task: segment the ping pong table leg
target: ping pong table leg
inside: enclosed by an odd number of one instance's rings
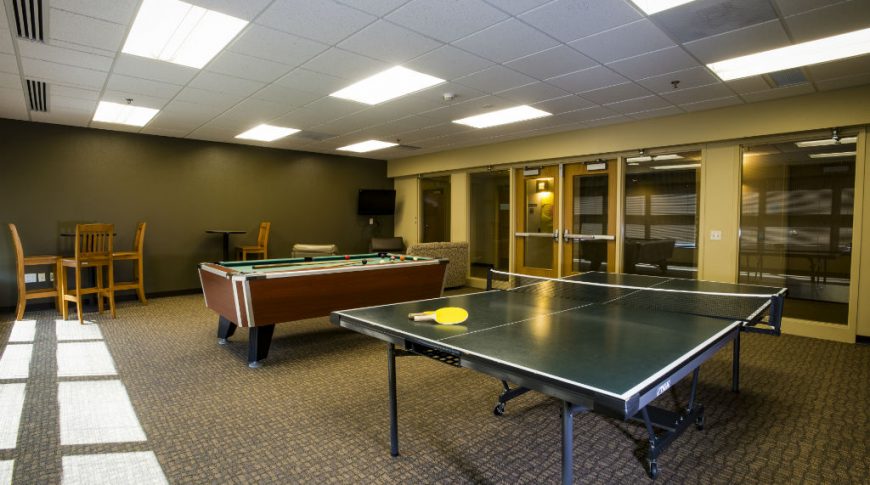
[[[396,355],[394,343],[388,343],[388,370],[389,392],[390,435],[391,456],[399,456],[398,443],[397,404],[396,387],[396,374],[395,359]]]
[[[566,401],[562,401],[562,485],[571,485],[573,482],[573,420],[575,408],[572,404]]]
[[[739,366],[740,344],[740,332],[738,331],[733,343],[732,372],[732,392],[739,393]]]

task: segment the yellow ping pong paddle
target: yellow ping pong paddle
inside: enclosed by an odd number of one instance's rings
[[[428,311],[417,313],[413,313],[409,314],[409,319],[413,319],[415,321],[434,321],[439,324],[448,325],[458,324],[466,321],[468,317],[468,313],[465,309],[457,307],[443,307],[433,311]]]

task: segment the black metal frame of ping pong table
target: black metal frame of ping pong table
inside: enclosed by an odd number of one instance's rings
[[[579,412],[592,411],[626,420],[635,420],[644,424],[649,435],[647,462],[647,473],[654,479],[658,474],[657,457],[693,423],[701,429],[704,423],[703,406],[695,402],[700,366],[730,342],[733,342],[732,390],[737,392],[739,388],[739,339],[741,331],[748,331],[779,334],[784,292],[770,299],[769,318],[772,326],[759,326],[765,312],[759,312],[750,322],[735,321],[733,326],[660,377],[627,399],[622,399],[553,379],[523,368],[469,354],[373,325],[368,322],[350,317],[340,312],[333,313],[330,320],[335,324],[387,342],[390,428],[390,451],[392,456],[399,456],[396,380],[396,357],[407,355],[425,356],[456,367],[468,368],[494,377],[502,381],[504,388],[493,413],[501,416],[508,401],[532,389],[561,400],[562,434],[562,484],[573,483],[573,415]],[[681,413],[650,405],[654,400],[690,373],[692,374],[691,391],[686,408]],[[511,389],[509,382],[518,385]],[[492,289],[491,278],[487,285]]]

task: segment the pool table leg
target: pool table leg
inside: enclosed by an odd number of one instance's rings
[[[218,342],[220,345],[224,345],[227,343],[227,339],[233,335],[238,325],[220,315],[218,325]]]
[[[252,368],[256,368],[261,366],[260,361],[267,357],[274,329],[274,325],[260,326],[250,327],[249,332],[248,366]]]

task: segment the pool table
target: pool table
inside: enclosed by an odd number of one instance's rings
[[[239,326],[249,328],[248,361],[249,367],[259,367],[268,354],[275,324],[328,315],[338,310],[440,297],[443,289],[447,260],[380,253],[341,256],[330,256],[207,263],[199,264],[199,273],[206,306],[218,314],[218,343],[225,344]]]

